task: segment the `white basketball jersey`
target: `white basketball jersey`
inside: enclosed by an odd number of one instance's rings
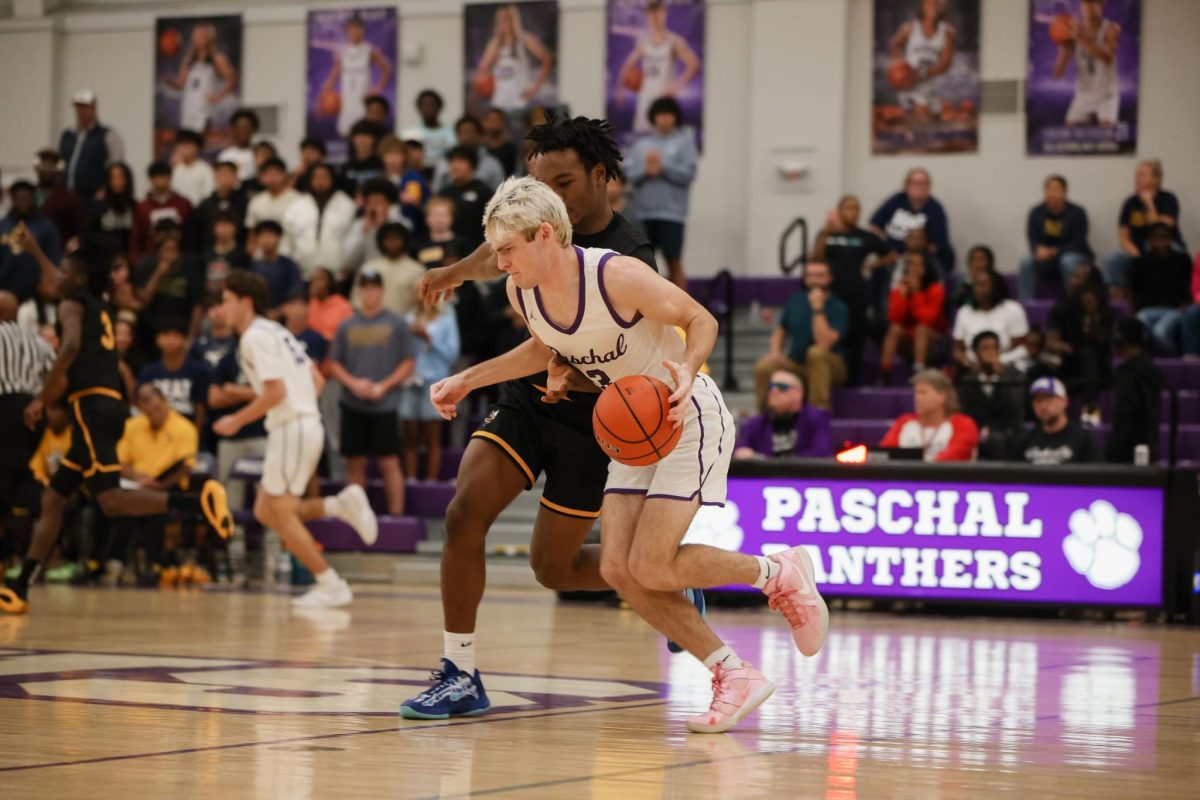
[[[642,83],[638,93],[638,99],[634,122],[635,130],[647,130],[652,126],[646,117],[650,105],[656,100],[664,96],[674,79],[674,34],[669,33],[661,42],[655,43],[648,34],[641,41],[642,56],[641,61]]]
[[[1107,64],[1094,56],[1078,43],[1075,48],[1076,75],[1076,97],[1082,100],[1098,100],[1110,97],[1117,93],[1117,65],[1115,52],[1112,62]],[[1102,45],[1111,23],[1105,19],[1099,27],[1092,42],[1096,46]],[[1087,34],[1081,29],[1078,34],[1082,38]]]
[[[209,117],[209,96],[216,92],[217,74],[214,65],[209,60],[196,60],[189,68],[181,99],[180,116],[180,128],[203,133],[207,129]]]
[[[938,23],[932,36],[926,36],[922,23],[918,20],[914,20],[907,40],[905,52],[905,60],[913,69],[929,68],[936,64],[940,59],[946,43],[947,33],[947,24],[943,21]]]
[[[492,69],[492,73],[495,83],[493,94],[491,100],[492,105],[501,109],[521,109],[526,107],[527,103],[522,94],[530,84],[528,58],[523,43],[518,41],[512,46],[499,46],[497,57]]]
[[[365,41],[356,45],[346,45],[341,52],[341,78],[340,82],[341,102],[338,126],[340,133],[346,130],[365,115],[364,97],[371,87],[371,60],[372,46]]]
[[[574,247],[579,269],[579,307],[574,321],[551,320],[545,312],[538,289],[518,291],[518,300],[530,330],[544,343],[579,370],[601,389],[620,378],[633,375],[648,375],[673,385],[673,377],[663,365],[664,360],[682,363],[685,345],[673,327],[644,319],[639,313],[633,320],[621,320],[607,299],[603,283],[605,265],[616,253],[607,249]]]
[[[267,380],[282,380],[285,390],[284,399],[267,413],[265,427],[270,431],[295,418],[309,416],[319,416],[310,360],[305,349],[288,330],[278,323],[258,316],[241,336],[238,347],[239,365],[256,393],[261,394]]]

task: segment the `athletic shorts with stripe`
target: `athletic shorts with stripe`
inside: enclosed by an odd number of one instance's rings
[[[83,484],[94,497],[101,493],[119,487],[121,466],[117,457],[117,445],[124,432],[124,426],[129,414],[127,406],[117,391],[104,388],[79,391],[68,398],[67,409],[72,421],[71,445],[51,480],[50,486],[64,496],[70,496]]]
[[[724,505],[727,495],[728,471],[735,443],[735,425],[733,416],[726,407],[718,387],[710,377],[701,374],[696,377],[683,432],[675,449],[657,464],[639,467],[627,466],[614,461],[610,465],[605,493],[644,494],[648,500],[656,498],[690,500],[698,497],[703,505]]]
[[[319,417],[310,415],[291,418],[268,431],[261,483],[262,490],[269,496],[276,497],[287,495],[302,497],[318,465],[325,443],[324,427]]]
[[[501,450],[524,475],[530,489],[544,470],[547,478],[540,503],[549,510],[571,517],[593,519],[599,517],[610,461],[595,441],[591,418],[598,394],[572,392],[569,398],[554,404],[542,403],[542,391],[531,381],[512,381],[501,385],[498,400],[472,438],[487,442]]]

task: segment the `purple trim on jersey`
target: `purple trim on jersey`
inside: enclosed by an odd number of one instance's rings
[[[726,503],[725,501],[719,502],[714,501],[712,502],[702,502],[701,505],[706,506],[725,507]]]
[[[518,286],[516,296],[521,309],[522,314],[527,323],[529,318],[529,317],[523,296],[523,291]]]
[[[689,502],[695,499],[701,493],[698,491],[687,497],[664,494],[647,494],[645,499],[665,499]]]
[[[535,287],[533,291],[536,303],[546,321],[552,328],[560,333],[568,335],[575,333],[584,319],[586,299],[586,287],[583,249],[575,247],[577,258],[579,274],[578,309],[576,318],[569,328],[561,328],[548,314],[543,304],[539,289]]]
[[[625,488],[606,488],[603,493],[604,495],[611,494],[645,495],[649,491],[645,489]]]
[[[641,312],[637,312],[632,321],[627,321],[623,319],[618,315],[613,306],[604,285],[603,272],[607,262],[618,253],[610,252],[603,256],[598,265],[596,273],[599,292],[613,320],[621,327],[627,329],[634,327],[642,318]]]
[[[710,394],[713,398],[719,412],[719,417],[721,424],[721,437],[718,442],[718,455],[723,454],[723,442],[725,434],[724,415],[722,412],[722,407],[715,390],[710,380],[707,379],[703,382],[707,383]]]

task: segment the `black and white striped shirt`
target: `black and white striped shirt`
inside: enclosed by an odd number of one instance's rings
[[[52,366],[55,356],[54,350],[42,337],[21,327],[15,322],[0,323],[0,394],[22,394],[35,395],[41,391],[44,378]]]

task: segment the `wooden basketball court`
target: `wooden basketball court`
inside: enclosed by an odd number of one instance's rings
[[[709,702],[707,672],[687,656],[669,656],[661,639],[628,610],[559,603],[542,591],[490,591],[481,611],[480,662],[495,711],[474,719],[417,723],[399,720],[397,705],[424,685],[442,650],[437,590],[422,587],[361,590],[351,609],[299,615],[280,594],[49,588],[34,590],[32,616],[0,620],[0,798],[186,797],[191,798],[465,797],[564,798],[977,798],[1002,796],[1108,798],[1193,796],[1200,779],[1200,632],[1188,628],[835,613],[826,650],[810,661],[795,653],[787,629],[767,610],[713,612],[714,626],[779,685],[778,694],[730,735],[688,735],[682,720]]]

